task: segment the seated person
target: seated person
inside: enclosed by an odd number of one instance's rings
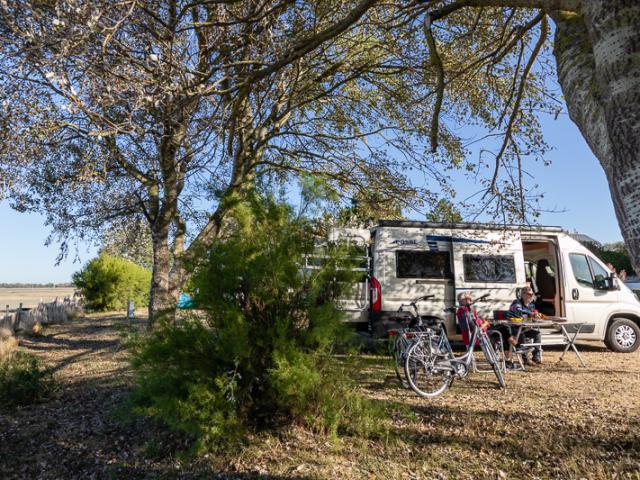
[[[471,325],[482,327],[484,323],[477,315],[477,313],[475,309],[471,307],[472,301],[472,296],[470,292],[461,292],[457,298],[459,306],[456,312],[456,316],[457,322],[460,328],[462,337],[464,344],[468,347],[470,343],[470,333]]]
[[[511,305],[509,311],[510,318],[517,317],[539,318],[541,314],[535,309],[534,300],[534,293],[531,287],[527,286],[521,289],[521,297],[514,300]],[[541,343],[541,335],[539,331],[534,329],[524,329],[521,334],[521,338],[516,341],[521,342],[525,339],[531,339],[532,343]],[[541,346],[533,347],[532,362],[536,364],[541,364]],[[531,364],[526,353],[522,357],[524,364]]]
[[[458,295],[459,306],[456,312],[457,321],[460,327],[462,338],[464,343],[468,348],[470,341],[470,325],[474,324],[483,328],[487,328],[488,323],[480,319],[477,314],[476,310],[471,307],[472,300],[472,296],[470,292],[463,292]],[[512,335],[508,326],[504,325],[496,325],[489,328],[489,335],[492,332],[500,332],[508,368],[513,370],[514,366],[511,357],[510,345],[517,346],[517,341]]]

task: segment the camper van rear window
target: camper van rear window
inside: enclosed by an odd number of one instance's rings
[[[512,283],[516,282],[516,274],[514,257],[507,255],[482,255],[464,254],[463,259],[465,282],[472,282],[497,283]]]
[[[396,273],[397,278],[414,278],[437,279],[447,279],[452,278],[450,256],[449,252],[416,251],[400,250],[396,252]]]

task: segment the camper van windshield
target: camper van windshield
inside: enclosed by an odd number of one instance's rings
[[[396,251],[397,278],[414,278],[437,279],[445,279],[452,278],[452,276],[449,252],[415,251],[402,251]]]
[[[470,282],[497,283],[514,283],[516,280],[516,274],[514,257],[507,255],[481,255],[463,254],[463,260],[465,281]]]

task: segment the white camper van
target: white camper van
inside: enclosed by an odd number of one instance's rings
[[[481,317],[491,318],[494,310],[507,309],[523,285],[532,285],[537,298],[536,306],[542,313],[563,317],[584,323],[578,338],[604,341],[611,350],[632,353],[640,344],[640,303],[634,293],[614,276],[596,256],[558,227],[531,227],[460,223],[450,224],[413,221],[383,221],[369,230],[334,231],[332,239],[355,237],[364,245],[368,244],[368,273],[354,289],[351,297],[341,302],[349,320],[367,326],[374,335],[384,335],[388,329],[396,327],[399,307],[420,296],[435,295],[432,299],[419,304],[421,314],[445,319],[450,336],[456,339],[454,315],[442,313],[444,308],[454,306],[456,294],[462,291],[470,291],[477,297],[489,293],[489,301],[477,305]]]

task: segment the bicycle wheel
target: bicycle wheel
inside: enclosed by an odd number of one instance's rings
[[[402,387],[409,388],[409,385],[404,376],[404,363],[407,349],[406,340],[399,332],[395,336],[389,338],[389,347],[391,359],[393,363],[396,375]]]
[[[501,388],[506,388],[506,384],[503,373],[498,362],[498,357],[486,333],[482,333],[481,338],[480,345],[487,360],[491,366]]]
[[[439,354],[437,344],[431,339],[423,339],[413,344],[409,349],[406,358],[404,367],[406,379],[411,389],[420,396],[429,398],[433,398],[441,395],[449,388],[453,378],[452,372],[443,365],[447,358]]]
[[[492,334],[488,334],[489,340],[493,349],[495,353],[495,357],[499,365],[505,366],[504,365],[506,361],[504,357],[504,349],[502,343],[502,337],[500,332],[493,332]],[[504,367],[500,369],[504,372]]]

